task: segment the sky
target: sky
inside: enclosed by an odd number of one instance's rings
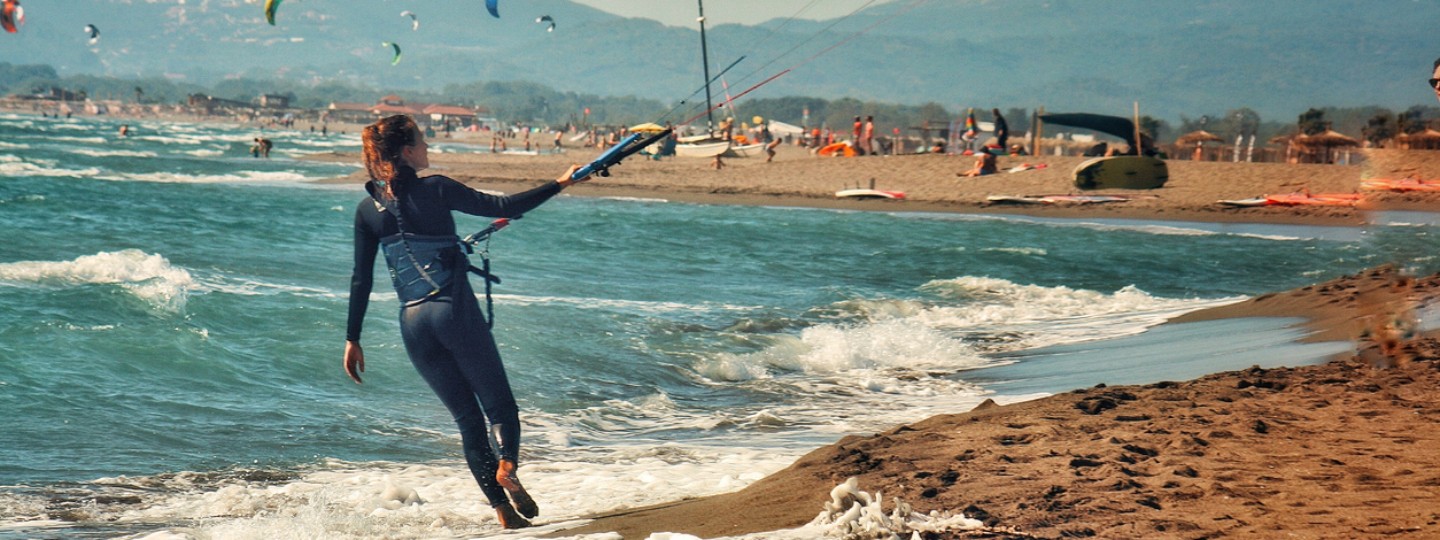
[[[821,20],[841,17],[863,6],[884,4],[895,0],[711,0],[705,3],[705,12],[708,25],[733,23],[754,24],[777,18],[789,18],[804,10],[798,17],[806,19]],[[694,27],[698,13],[697,2],[689,0],[572,0],[581,4],[626,17],[641,17],[657,20],[669,26]]]

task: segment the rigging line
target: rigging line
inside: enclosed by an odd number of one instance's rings
[[[828,25],[790,48],[784,52],[776,56],[771,60],[740,77],[737,80],[743,81],[760,72],[766,68],[792,53],[796,50],[840,24],[873,4],[879,0],[870,0],[848,13],[842,17],[838,18]],[[886,20],[893,17],[887,17]]]
[[[792,71],[788,68],[778,73],[777,73],[741,92],[732,98],[728,98],[720,104],[714,105],[708,109],[680,123],[679,125],[685,125],[714,110],[719,107],[728,105],[734,101],[754,90]]]
[[[668,117],[682,107],[690,104],[688,102],[708,86],[713,84],[729,71],[750,55],[742,55],[727,67],[709,80],[705,84],[682,99],[673,107],[661,115],[661,119]],[[762,45],[766,44],[782,30],[796,20],[804,13],[808,11],[822,0],[812,0],[792,14],[779,25],[773,29],[752,48],[756,50],[763,50]]]
[[[817,53],[797,64],[791,67],[791,69],[802,66],[814,60],[823,55],[886,22],[915,8],[929,0],[916,0],[909,5],[895,12],[890,15],[879,20],[867,27],[855,33],[835,44]]]
[[[736,80],[741,81],[749,79],[766,67],[771,65],[800,47],[824,33],[860,11],[873,4],[879,0],[869,0],[846,15],[837,19],[833,22],[783,53],[777,56],[762,66],[751,71]],[[673,107],[662,115],[662,119],[669,116],[688,104],[691,99],[711,85],[749,55],[744,55],[718,74],[710,79],[706,84],[688,95]],[[819,2],[821,0],[811,0],[811,2],[793,14],[783,23],[763,39],[762,43],[777,34],[779,30],[788,25]],[[699,104],[692,104],[686,111],[694,110]],[[714,110],[713,106],[710,110]]]
[[[699,104],[691,104],[688,102],[699,93],[704,91],[706,86],[712,84],[726,73],[737,65],[747,57],[742,55],[718,74],[711,78],[705,85],[694,91],[681,100],[673,107],[659,116],[660,121],[667,118],[681,108],[687,106],[694,107]]]
[[[819,0],[811,0],[809,3],[794,13],[778,26],[773,29],[764,37],[751,46],[751,50],[764,50],[764,46],[782,30],[791,23],[798,19],[800,15],[809,10],[821,1]]]

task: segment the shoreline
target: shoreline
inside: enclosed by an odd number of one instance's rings
[[[1422,450],[1440,442],[1440,343],[1433,334],[1410,340],[1390,354],[1377,354],[1377,342],[1360,342],[1356,355],[1312,366],[1220,372],[1191,380],[1108,387],[1104,384],[1003,406],[988,401],[967,412],[938,415],[871,435],[852,435],[806,454],[789,467],[735,492],[591,515],[592,521],[545,535],[551,537],[611,532],[632,540],[662,531],[709,537],[745,535],[792,529],[811,523],[835,486],[856,477],[860,489],[887,495],[888,511],[901,499],[917,512],[959,512],[986,524],[983,530],[950,530],[932,538],[1177,538],[1317,536],[1367,537],[1433,530],[1440,518],[1429,505],[1440,492],[1440,454]],[[1375,314],[1389,316],[1440,298],[1440,274],[1411,281],[1391,267],[1381,267],[1324,283],[1197,312],[1189,320],[1253,316],[1300,316],[1322,326]]]

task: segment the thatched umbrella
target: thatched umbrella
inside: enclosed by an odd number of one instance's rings
[[[1200,144],[1206,142],[1222,142],[1224,139],[1219,136],[1204,130],[1197,130],[1183,135],[1177,138],[1176,143],[1177,146],[1188,146],[1194,144]]]
[[[1426,130],[1414,133],[1406,134],[1402,134],[1396,137],[1396,141],[1402,149],[1433,149],[1440,148],[1440,132],[1433,129],[1426,129]]]
[[[1308,150],[1318,158],[1324,156],[1318,162],[1327,163],[1333,162],[1331,153],[1335,147],[1353,147],[1360,146],[1360,141],[1329,129],[1325,131],[1314,135],[1301,135],[1295,138],[1293,142],[1298,146]]]
[[[1222,142],[1224,139],[1219,136],[1202,129],[1187,133],[1177,138],[1176,143],[1177,150],[1193,146],[1193,151],[1192,160],[1198,161],[1202,159],[1203,155],[1203,144],[1206,142]]]

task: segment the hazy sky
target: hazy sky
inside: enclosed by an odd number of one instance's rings
[[[711,0],[705,3],[707,25],[732,23],[753,24],[776,18],[788,18],[805,9],[798,17],[808,19],[828,19],[843,16],[866,4],[880,5],[894,0]],[[671,26],[695,27],[697,14],[697,3],[693,0],[573,0],[578,3],[626,17],[641,17],[654,19]]]

